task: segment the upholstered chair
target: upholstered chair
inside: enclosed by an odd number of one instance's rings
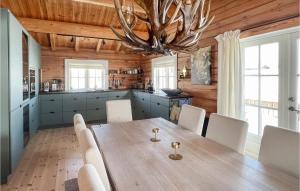
[[[127,122],[132,121],[132,117],[131,104],[130,100],[111,100],[106,102],[107,119],[107,123],[114,123]]]
[[[107,191],[104,186],[103,182],[97,172],[94,166],[90,164],[87,164],[80,168],[78,175],[78,182],[79,190],[82,191]]]
[[[178,123],[179,126],[185,129],[187,129],[200,135],[201,135],[206,112],[204,109],[196,107],[189,105],[183,105],[181,110],[179,118]]]
[[[73,118],[74,126],[74,128],[78,141],[79,139],[80,132],[81,130],[86,128],[86,125],[84,120],[81,114],[75,114]]]
[[[299,163],[300,159],[299,157],[300,153],[299,148],[299,143],[300,133],[295,131],[277,127],[271,126],[266,126],[264,129],[264,133],[262,137],[260,149],[259,154],[259,159],[261,162],[287,172],[299,178]]]
[[[216,114],[217,113],[212,113],[210,116],[209,123],[207,129],[206,137],[216,142],[232,149],[240,153],[244,153],[245,144],[248,130],[248,123],[245,121],[241,120]]]

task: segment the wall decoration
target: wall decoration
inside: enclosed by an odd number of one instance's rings
[[[192,54],[191,61],[191,83],[196,85],[210,85],[211,83],[211,75],[210,71],[211,61],[210,63],[211,55],[211,46],[203,48],[201,48]]]

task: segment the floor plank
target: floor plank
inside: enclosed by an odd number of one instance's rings
[[[60,128],[41,130],[32,138],[26,148],[20,163],[10,177],[7,185],[2,185],[0,190],[7,191],[41,191],[39,190],[48,191],[64,191],[64,181],[69,179],[76,178],[79,169],[83,164],[82,156],[79,150],[79,145],[73,127],[68,128]]]

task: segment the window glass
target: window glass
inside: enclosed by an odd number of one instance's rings
[[[259,55],[259,47],[257,46],[251,46],[253,47],[249,47],[245,48],[245,74],[248,75],[258,75],[258,71]]]
[[[278,107],[278,76],[262,76],[261,79],[261,106],[270,108],[274,108],[277,109]]]
[[[276,41],[276,43],[265,44],[261,45],[260,51],[261,59],[260,63],[261,67],[261,74],[266,75],[266,74],[271,75],[269,74],[276,75],[278,74],[279,50],[279,45]]]
[[[258,76],[246,76],[245,79],[245,103],[251,105],[258,105],[258,99],[259,101],[258,94],[258,83],[259,79]]]

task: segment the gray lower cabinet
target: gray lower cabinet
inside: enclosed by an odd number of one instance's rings
[[[12,172],[16,167],[20,160],[24,150],[24,146],[23,127],[23,107],[20,107],[15,110],[11,112],[10,113],[10,141],[10,152],[11,164]]]
[[[45,95],[41,95],[40,98],[40,125],[41,127],[45,127],[55,125],[59,125],[63,123],[63,112],[62,98],[62,94],[49,94]]]
[[[59,125],[69,125],[73,123],[73,117],[77,112],[82,114],[86,122],[99,122],[106,123],[106,101],[110,100],[125,99],[131,99],[132,113],[134,120],[161,117],[169,120],[171,105],[178,105],[178,100],[147,93],[147,92],[133,90],[131,91],[125,90],[123,91],[101,92],[71,93],[63,94],[50,94],[40,95],[41,115],[40,114],[41,128],[45,127]]]
[[[29,121],[30,119],[29,123],[30,127],[29,133],[30,131],[30,137],[31,137],[37,132],[39,125],[39,113],[38,98],[36,97],[32,99],[31,98],[29,105],[30,109],[29,107]]]

